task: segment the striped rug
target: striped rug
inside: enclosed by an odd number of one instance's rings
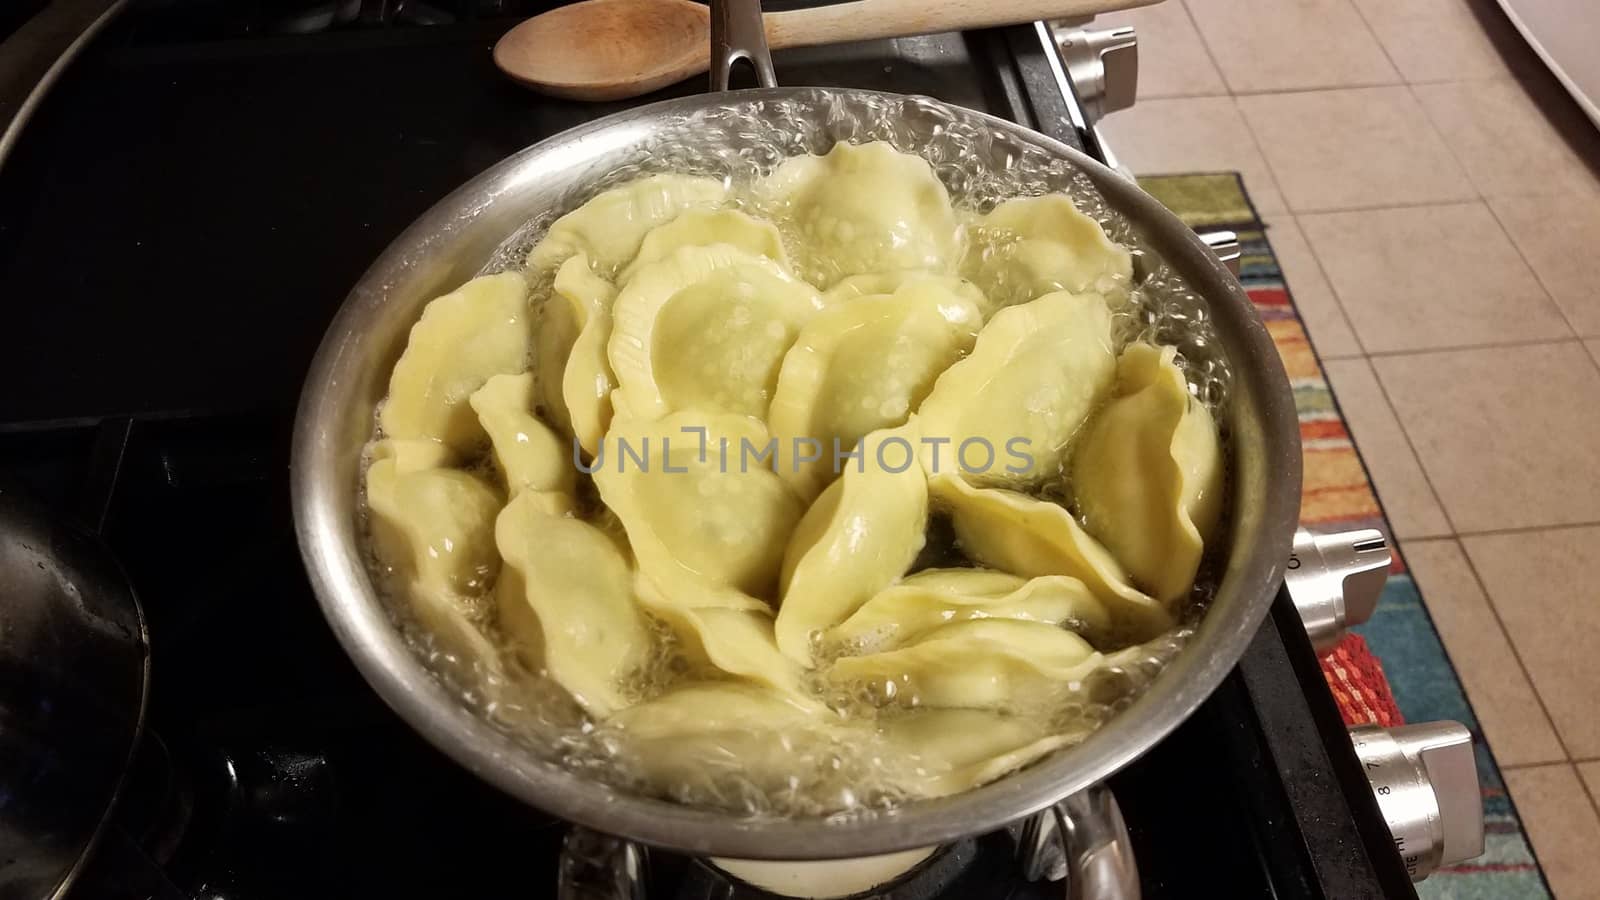
[[[1349,721],[1397,724],[1394,709],[1408,721],[1457,720],[1473,731],[1486,815],[1486,853],[1477,859],[1436,873],[1417,887],[1421,898],[1499,899],[1550,898],[1550,893],[1475,716],[1430,619],[1424,601],[1397,548],[1389,579],[1374,618],[1323,663],[1329,683]],[[1140,184],[1196,229],[1224,228],[1238,232],[1244,249],[1240,278],[1278,347],[1293,386],[1300,419],[1304,456],[1303,523],[1313,530],[1330,531],[1372,527],[1391,533],[1361,458],[1353,444],[1314,351],[1315,336],[1306,333],[1271,248],[1269,238],[1236,173],[1143,177]],[[1392,706],[1382,683],[1384,674],[1392,691]]]

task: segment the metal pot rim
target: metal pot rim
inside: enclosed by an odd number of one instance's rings
[[[1240,285],[1177,217],[1132,183],[1071,147],[997,116],[943,104],[954,116],[979,117],[985,125],[1077,165],[1092,178],[1107,200],[1140,227],[1152,247],[1204,297],[1236,377],[1231,413],[1235,513],[1228,562],[1216,599],[1190,644],[1134,704],[1081,743],[981,787],[948,797],[911,803],[891,812],[832,821],[818,818],[748,818],[620,792],[533,756],[460,703],[411,651],[374,589],[343,505],[358,489],[338,475],[339,424],[361,370],[363,331],[382,312],[388,287],[518,180],[540,178],[539,160],[567,158],[643,136],[652,121],[728,104],[797,98],[819,89],[787,87],[671,99],[604,117],[541,141],[502,161],[441,200],[392,243],[351,291],[318,348],[299,402],[292,451],[291,492],[298,540],[316,595],[335,634],[378,694],[427,739],[477,774],[525,802],[592,829],[688,853],[755,859],[821,859],[883,854],[991,831],[1107,778],[1166,736],[1204,701],[1241,656],[1278,590],[1298,517],[1300,485],[1299,431],[1291,391],[1273,343]],[[900,99],[884,91],[827,89],[830,94]]]

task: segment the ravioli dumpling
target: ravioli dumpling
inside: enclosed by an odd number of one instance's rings
[[[779,472],[804,499],[814,497],[829,480],[835,442],[841,451],[851,450],[869,432],[903,424],[927,394],[940,374],[969,350],[982,323],[980,307],[933,279],[908,283],[891,295],[869,296],[831,306],[806,324],[784,358],[768,415],[768,422],[779,443]],[[811,459],[801,460],[799,439],[813,439]]]
[[[935,569],[919,572],[876,594],[851,616],[828,633],[828,640],[853,647],[857,653],[879,651],[897,646],[944,625],[959,621],[998,619],[1033,621],[1054,625],[1068,624],[1101,635],[1110,629],[1110,615],[1104,603],[1094,596],[1080,580],[1066,576],[1043,576],[1026,579],[1000,572],[968,569]]]
[[[931,474],[958,474],[976,484],[1033,487],[1060,473],[1063,452],[1100,397],[1110,389],[1115,373],[1111,313],[1100,295],[1059,292],[997,312],[979,334],[971,355],[950,367],[939,378],[919,409],[918,420],[924,438],[923,461]]]
[[[514,374],[526,369],[531,337],[527,317],[527,286],[522,274],[510,272],[473,279],[452,292],[430,302],[410,332],[408,343],[392,373],[388,394],[378,420],[385,437],[400,439],[429,439],[441,442],[458,453],[469,454],[484,440],[484,433],[467,398],[495,374]]]
[[[871,597],[904,575],[924,544],[927,519],[927,480],[915,457],[915,430],[904,427],[875,432],[861,440],[858,460],[842,460],[843,473],[818,498],[795,529],[783,558],[782,599],[775,624],[778,646],[788,656],[808,666],[813,662],[812,636],[843,621]]]
[[[919,157],[899,152],[883,141],[857,145],[839,142],[824,156],[801,156],[786,160],[756,188],[767,202],[792,221],[808,247],[818,283],[826,288],[843,277],[863,273],[913,269],[950,272],[960,259],[961,232],[946,190],[926,161]]]
[[[641,572],[651,579],[666,600],[684,608],[719,606],[760,609],[775,592],[785,546],[803,511],[801,505],[770,467],[752,460],[746,448],[766,450],[770,437],[760,421],[737,414],[677,413],[653,422],[624,419],[614,422],[595,458],[593,477],[604,503],[616,514],[626,532]]]
[[[929,480],[930,494],[949,514],[958,544],[968,557],[988,567],[1030,578],[1059,574],[1080,580],[1098,599],[1107,605],[1114,628],[1138,641],[1152,638],[1174,625],[1172,616],[1161,603],[1130,586],[1125,570],[1109,552],[1089,535],[1063,506],[1008,490],[979,488],[952,476],[939,476]]]
[[[575,518],[553,515],[541,508],[535,494],[525,493],[515,496],[495,520],[494,539],[505,566],[496,592],[499,620],[509,639],[532,665],[541,666],[592,715],[603,717],[628,704],[627,681],[647,662],[651,647],[650,632],[633,596],[631,571],[621,549],[598,528]]]
[[[592,454],[611,417],[611,394],[616,385],[605,350],[612,328],[612,307],[616,293],[612,284],[592,271],[586,254],[580,252],[567,259],[556,272],[550,296],[546,298],[536,340],[535,364],[539,404],[557,428],[574,436],[586,451]]]
[[[1183,374],[1175,364],[1176,348],[1139,343],[1128,347],[1120,357],[1114,398],[1090,421],[1073,454],[1072,474],[1076,499],[1087,529],[1120,561],[1134,580],[1159,600],[1171,604],[1183,598],[1192,586],[1204,547],[1220,513],[1222,468],[1216,428],[1206,407],[1191,397]]]
[[[366,494],[375,553],[379,561],[391,569],[418,623],[435,638],[441,648],[466,663],[493,664],[496,652],[474,621],[481,598],[486,594],[501,565],[494,546],[494,521],[503,501],[498,492],[484,481],[463,471],[429,466],[430,444],[423,442],[382,441],[374,448],[374,459],[366,473]]]
[[[727,188],[719,179],[668,173],[647,176],[601,193],[552,223],[545,236],[529,255],[528,266],[534,270],[554,268],[577,253],[583,252],[601,275],[611,275],[632,259],[651,230],[690,209],[714,209],[726,204]]]
[[[534,387],[532,372],[515,375],[495,375],[470,396],[469,401],[490,439],[493,458],[506,483],[508,492],[514,495],[526,490],[572,496],[577,472],[568,446],[547,426],[532,414]]]
[[[1126,294],[1132,277],[1131,256],[1127,249],[1111,240],[1095,220],[1081,212],[1066,195],[1050,194],[1041,196],[1006,200],[977,221],[982,237],[975,240],[963,272],[1001,306],[1024,302],[1055,291],[1092,292],[1110,297]]]
[[[737,210],[720,209],[716,210],[689,210],[653,230],[645,236],[638,253],[618,276],[618,284],[624,284],[643,266],[663,260],[683,246],[731,245],[752,255],[769,258],[784,268],[788,268],[788,259],[784,250],[780,233],[771,223],[757,219]]]
[[[839,686],[865,685],[878,696],[906,706],[1008,710],[1034,707],[1062,690],[1081,689],[1081,680],[1102,664],[1102,657],[1081,637],[1055,625],[1029,621],[998,619],[976,619],[941,626],[894,650],[838,658],[827,671],[828,679]]]
[[[617,296],[608,353],[629,415],[648,420],[687,408],[765,418],[783,357],[802,326],[822,309],[821,295],[768,258],[752,255],[731,245],[683,246],[664,259],[638,269]]]

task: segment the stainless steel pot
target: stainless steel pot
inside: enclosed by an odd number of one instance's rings
[[[1240,657],[1280,585],[1298,515],[1301,473],[1298,425],[1287,379],[1272,342],[1239,284],[1181,221],[1131,182],[1065,145],[1008,121],[930,101],[866,91],[767,88],[665,101],[597,120],[530,147],[496,165],[438,203],[394,242],[352,290],[320,346],[301,397],[293,450],[293,502],[300,545],[321,604],[338,637],[379,694],[430,740],[481,776],[529,803],[594,830],[692,854],[757,859],[823,859],[885,854],[995,830],[1099,783],[1159,741],[1203,701]],[[478,273],[506,237],[537,216],[567,211],[597,179],[637,160],[640,150],[671,128],[677,141],[710,140],[680,128],[682,120],[714,109],[782,101],[825,121],[831,111],[914,107],[990,128],[998,146],[1032,149],[1069,163],[1090,178],[1108,202],[1133,223],[1147,249],[1172,265],[1204,299],[1235,378],[1226,416],[1232,510],[1219,590],[1193,640],[1134,704],[1085,741],[992,783],[956,796],[908,804],[893,815],[832,822],[814,818],[752,819],[621,792],[531,753],[474,712],[431,676],[381,602],[364,563],[357,506],[361,454],[390,371],[425,303]],[[713,85],[725,88],[730,64],[748,58],[765,85],[772,80],[756,4],[713,5]]]

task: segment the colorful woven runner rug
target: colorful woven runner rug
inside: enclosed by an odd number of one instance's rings
[[[1348,723],[1390,725],[1444,719],[1459,721],[1473,731],[1486,814],[1486,853],[1476,860],[1437,872],[1417,887],[1420,897],[1468,900],[1547,898],[1551,896],[1467,698],[1431,621],[1424,602],[1397,548],[1389,579],[1374,617],[1323,660],[1324,675]],[[1391,535],[1380,504],[1314,352],[1315,335],[1308,335],[1295,309],[1290,285],[1285,284],[1265,231],[1236,173],[1141,177],[1140,183],[1196,230],[1226,229],[1238,232],[1243,249],[1241,280],[1275,341],[1292,384],[1299,415],[1304,455],[1302,523],[1315,532],[1375,527]]]

